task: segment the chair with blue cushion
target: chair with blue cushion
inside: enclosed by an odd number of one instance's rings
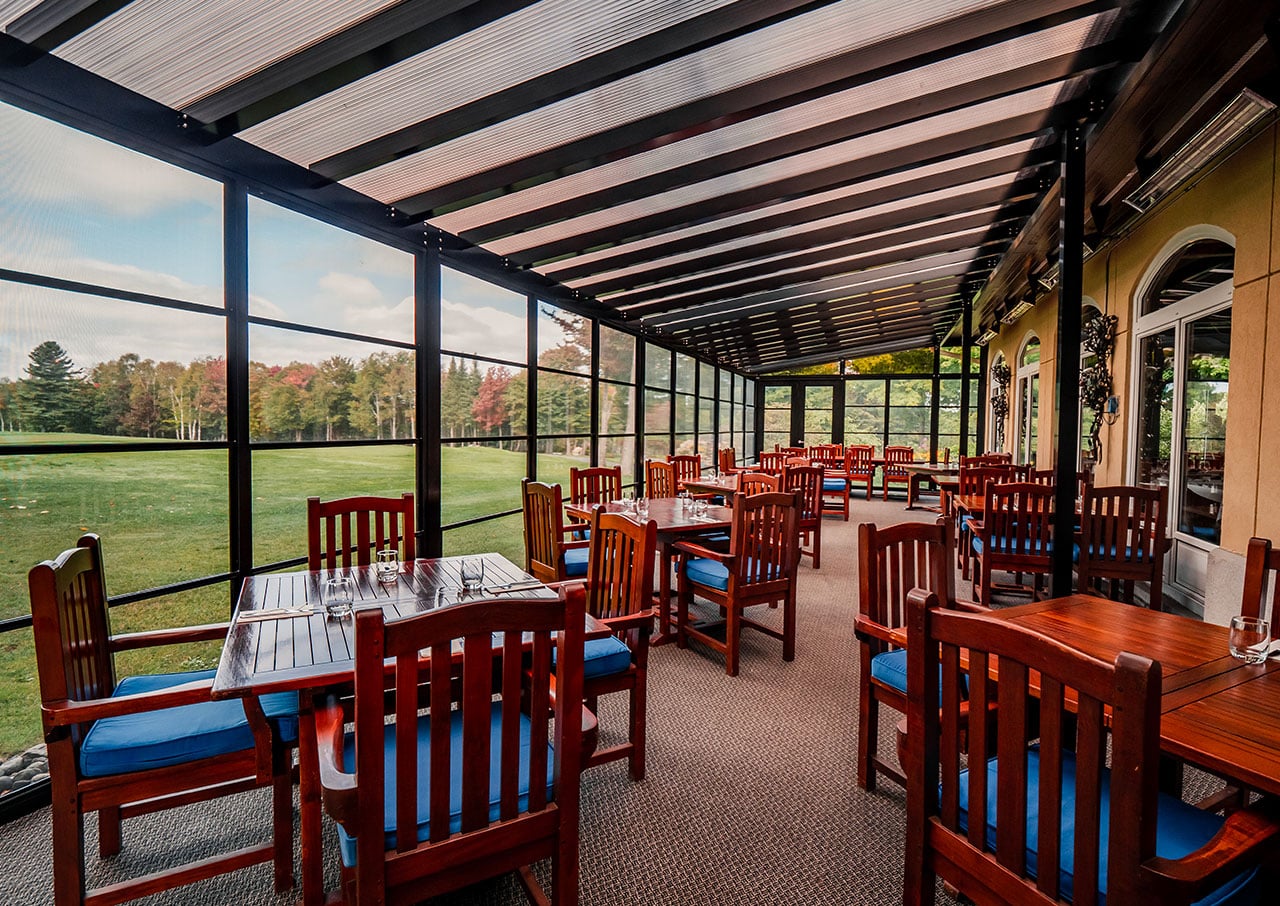
[[[621,466],[612,467],[570,468],[570,502],[576,505],[597,505],[618,501],[623,498],[623,484]],[[575,539],[588,538],[585,528],[575,532]]]
[[[628,759],[630,776],[637,782],[645,778],[645,728],[648,648],[655,615],[653,596],[654,562],[657,550],[656,523],[651,520],[643,524],[620,514],[608,514],[596,509],[590,524],[589,560],[586,590],[588,612],[612,631],[612,635],[586,642],[584,653],[584,698],[589,709],[596,713],[599,695],[624,691],[629,694],[628,733],[627,742],[596,750],[585,766],[589,767],[624,758]]]
[[[925,587],[947,601],[954,600],[954,571],[951,566],[951,523],[942,517],[934,523],[905,523],[882,527],[867,523],[858,526],[859,594],[855,632],[859,645],[859,718],[857,736],[857,781],[861,788],[874,791],[879,773],[902,785],[905,777],[898,768],[878,754],[880,705],[884,705],[906,714],[906,649],[902,647],[907,593],[914,587]]]
[[[782,475],[782,491],[797,494],[800,504],[797,526],[801,537],[800,555],[810,557],[815,570],[820,569],[824,483],[824,470],[818,466],[805,464],[788,466]]]
[[[882,489],[883,499],[887,500],[891,484],[901,484],[908,487],[913,476],[902,465],[914,462],[915,453],[914,448],[907,446],[895,446],[891,445],[884,448],[883,465],[883,484]]]
[[[414,494],[407,492],[398,497],[358,496],[322,502],[318,497],[308,498],[308,570],[314,570],[368,566],[373,562],[375,552],[389,547],[395,549],[401,561],[414,561],[416,554]]]
[[[874,445],[852,444],[846,448],[845,468],[851,493],[853,483],[859,483],[865,485],[865,496],[867,500],[871,499],[874,480],[878,465],[874,461]]]
[[[1148,607],[1161,610],[1165,553],[1171,546],[1167,530],[1167,512],[1168,490],[1166,486],[1123,486],[1097,487],[1087,486],[1081,508],[1079,541],[1074,552],[1077,567],[1078,589],[1081,593],[1100,593],[1105,580],[1110,580],[1110,598],[1134,604],[1136,581],[1149,583]]]
[[[982,520],[970,520],[971,548],[977,560],[977,568],[973,585],[974,598],[981,603],[989,605],[993,591],[1029,593],[1034,597],[1040,593],[1040,580],[1052,572],[1054,488],[1027,482],[987,482]],[[1033,585],[1009,584],[995,585],[991,574],[996,570],[1032,576]]]
[[[333,695],[316,710],[316,731],[324,806],[338,826],[343,902],[351,904],[413,903],[516,870],[532,902],[549,903],[529,865],[549,857],[556,904],[578,902],[579,782],[582,755],[584,594],[577,585],[566,588],[559,599],[479,600],[385,623],[381,608],[360,611],[355,618],[354,733],[344,728],[352,716]]]
[[[678,579],[677,645],[685,649],[691,637],[724,654],[726,672],[733,677],[739,673],[740,630],[750,628],[783,641],[783,661],[795,659],[796,605],[795,581],[799,555],[798,522],[800,507],[797,493],[764,493],[749,497],[739,492],[733,498],[729,552],[716,551],[692,541],[678,542],[674,547],[679,554]],[[695,594],[721,609],[724,619],[695,625],[690,622],[689,609]],[[745,617],[748,607],[782,603],[782,629]]]
[[[835,446],[826,448],[825,458],[815,460],[815,464],[820,464],[823,469],[822,496],[824,514],[841,514],[843,521],[848,521],[851,482],[848,470],[849,456],[841,447],[838,455],[834,454]]]
[[[588,540],[567,540],[565,536],[580,529],[578,525],[565,525],[561,486],[538,482],[527,478],[522,480],[522,495],[525,549],[526,557],[525,570],[543,582],[555,582],[587,576]]]
[[[76,547],[30,569],[29,580],[34,636],[52,793],[54,903],[60,906],[90,902],[122,902],[270,860],[274,862],[276,890],[292,887],[292,799],[290,747],[297,741],[298,703],[296,693],[216,701],[211,698],[212,671],[117,678],[114,656],[118,651],[226,639],[226,623],[112,636],[98,536],[86,533]],[[99,853],[104,859],[120,852],[122,819],[267,786],[273,786],[273,841],[166,869],[94,890],[86,890],[83,829],[85,814],[99,812]]]
[[[980,496],[985,494],[986,485],[991,482],[1004,482],[1013,480],[1012,467],[1009,463],[972,464],[975,458],[962,457],[957,477],[956,497]],[[971,565],[974,559],[970,524],[975,517],[967,514],[961,514],[956,529],[958,562],[964,579],[969,579]]]
[[[1264,881],[1258,866],[1273,861],[1280,834],[1275,803],[1235,812],[1225,819],[1158,792],[1162,672],[1157,662],[1123,651],[1109,664],[999,616],[943,609],[934,595],[918,588],[909,594],[908,636],[909,740],[904,905],[933,904],[937,875],[974,902],[1018,904],[1213,904],[1217,906],[1258,903]],[[999,703],[1000,721],[994,734],[981,721],[969,724],[967,760],[958,749],[964,711]],[[1039,725],[1038,743],[1028,746],[1026,729]]]

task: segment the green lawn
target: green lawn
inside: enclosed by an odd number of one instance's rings
[[[32,565],[71,546],[85,530],[102,535],[109,593],[119,594],[226,571],[229,563],[227,453],[220,450],[0,456],[0,619],[29,612],[25,574]],[[253,487],[255,563],[263,564],[305,555],[306,496],[328,498],[357,494],[397,494],[414,487],[414,456],[412,446],[259,451],[254,454]],[[525,472],[525,453],[482,446],[456,446],[443,449],[444,522],[455,522],[520,507],[519,483]],[[39,736],[38,692],[30,630],[0,633],[0,758],[35,742]],[[220,585],[113,609],[113,629],[123,631],[224,620],[228,613],[231,589]],[[450,531],[444,538],[445,554],[496,550],[517,562],[523,561],[522,523],[518,514]],[[218,644],[189,649],[131,654],[117,663],[121,673],[203,668],[216,665]],[[585,460],[561,456],[539,456],[540,476],[566,485],[569,465],[586,465]],[[0,444],[121,440],[91,436],[3,434]]]

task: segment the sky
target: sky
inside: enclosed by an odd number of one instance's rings
[[[223,307],[222,184],[0,103],[0,267]],[[413,342],[414,256],[256,198],[249,199],[250,305],[251,314],[404,342]],[[150,359],[184,362],[225,353],[225,324],[220,317],[0,281],[0,379],[21,379],[31,349],[47,339],[59,341],[82,371],[131,351]],[[526,358],[524,297],[447,268],[442,275],[442,346],[453,351],[523,362]],[[252,360],[277,365],[343,355],[359,360],[384,346],[254,326],[250,338]]]

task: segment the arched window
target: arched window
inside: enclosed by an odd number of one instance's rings
[[[1173,544],[1166,588],[1194,609],[1202,604],[1209,551],[1221,541],[1234,253],[1229,233],[1202,225],[1173,238],[1140,284],[1135,300],[1133,404],[1134,418],[1132,477],[1141,482],[1168,486]]]
[[[1039,338],[1032,333],[1025,341],[1019,356],[1016,380],[1017,421],[1016,444],[1014,451],[1015,458],[1020,462],[1035,464],[1038,439],[1038,421],[1041,347]]]

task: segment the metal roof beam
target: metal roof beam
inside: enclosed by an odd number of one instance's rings
[[[128,4],[130,0],[43,0],[15,20],[5,29],[6,33],[40,50],[51,51],[102,21]]]

